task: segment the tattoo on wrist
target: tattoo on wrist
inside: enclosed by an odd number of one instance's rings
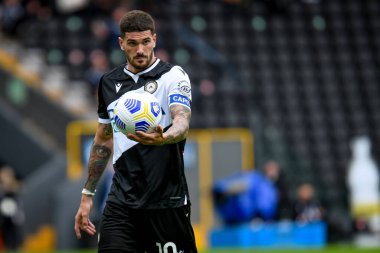
[[[108,138],[112,137],[113,132],[111,124],[109,124],[105,126],[103,130],[103,134],[105,138],[106,137]]]

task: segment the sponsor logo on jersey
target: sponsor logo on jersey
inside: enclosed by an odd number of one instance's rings
[[[185,81],[180,81],[178,84],[178,89],[180,93],[184,95],[189,96],[191,92],[191,88],[190,84],[187,81],[183,80]]]
[[[180,94],[173,94],[169,96],[169,104],[173,104],[173,103],[177,104],[181,104],[186,106],[189,107],[190,107],[190,101],[188,97]]]
[[[157,90],[158,85],[156,81],[152,80],[153,81],[148,81],[144,86],[144,90],[152,94]]]
[[[118,93],[122,85],[121,83],[117,83],[115,84],[116,92],[117,93]]]

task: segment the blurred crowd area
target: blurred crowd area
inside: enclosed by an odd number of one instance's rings
[[[184,65],[189,64],[192,52],[181,45],[179,48],[173,48],[178,44],[173,42],[171,36],[178,32],[184,36],[181,40],[190,40],[186,43],[197,43],[193,35],[176,30],[182,22],[177,18],[170,18],[171,7],[182,10],[190,1],[162,1],[159,6],[153,1],[113,1],[99,0],[95,1],[81,0],[70,1],[66,0],[47,1],[41,0],[3,0],[0,6],[1,27],[3,34],[11,40],[3,44],[4,48],[14,54],[27,70],[37,74],[41,79],[41,90],[49,97],[59,102],[67,109],[80,117],[94,117],[93,108],[97,99],[96,94],[99,80],[102,74],[116,66],[125,63],[125,57],[120,50],[117,39],[119,35],[119,21],[122,15],[127,11],[135,8],[150,11],[157,21],[158,42],[155,50],[156,56],[162,60]],[[194,84],[193,95],[196,99],[198,95],[208,97],[215,93],[215,77],[219,74],[207,72],[203,78],[196,74],[197,70],[193,70],[192,80]],[[204,20],[194,15],[191,26],[196,30],[204,30],[206,24]],[[239,6],[251,1],[215,1],[219,4],[227,6]],[[207,58],[218,57],[218,52],[214,53],[206,47],[202,50],[206,50]],[[170,22],[174,21],[172,28],[163,27],[160,22],[170,26]],[[208,59],[215,65],[218,59]],[[220,64],[225,64],[225,59],[221,59]]]
[[[77,109],[82,116],[89,112],[89,108],[96,102],[96,91],[100,77],[104,72],[117,65],[121,64],[126,61],[119,49],[117,39],[119,32],[118,22],[121,16],[128,10],[132,8],[132,1],[88,1],[84,0],[74,1],[59,0],[55,1],[31,0],[4,0],[0,6],[1,28],[3,33],[11,39],[20,44],[20,48],[14,49],[16,55],[22,54],[19,59],[27,69],[39,75],[42,80],[42,88],[50,97],[61,102],[69,107],[78,107],[82,106],[87,109]]]
[[[192,76],[194,99],[211,97],[218,94],[216,83],[221,82],[228,83],[226,89],[231,89],[231,84],[243,81],[237,75],[235,66],[227,67],[228,61],[223,52],[224,48],[220,51],[219,45],[209,45],[210,41],[204,41],[202,36],[209,29],[219,30],[224,24],[217,19],[224,18],[234,17],[242,11],[242,19],[259,31],[266,28],[265,20],[260,17],[250,16],[247,7],[256,9],[264,14],[284,13],[288,5],[292,3],[307,5],[317,4],[320,0],[261,0],[257,1],[247,0],[217,0],[205,5],[205,15],[214,14],[213,21],[196,13],[201,11],[201,1],[182,0],[178,1],[164,0],[159,3],[149,0],[138,1],[126,0],[98,0],[94,1],[82,0],[57,0],[53,1],[35,0],[3,0],[0,6],[1,30],[11,40],[3,46],[12,51],[26,68],[33,73],[37,73],[41,80],[42,90],[51,98],[58,101],[76,115],[83,117],[93,117],[92,109],[96,100],[97,87],[101,75],[106,71],[125,62],[125,57],[120,50],[117,39],[119,35],[119,20],[124,13],[131,9],[143,9],[151,12],[157,21],[158,41],[155,52],[160,59],[183,65]],[[231,119],[212,119],[210,124],[226,125],[246,123],[247,119],[238,115],[230,115]],[[215,36],[216,43],[224,47],[226,43],[224,37]],[[203,121],[200,117],[195,119],[196,125]],[[194,68],[200,63],[201,72]],[[234,25],[242,26],[231,21],[231,29]],[[18,45],[12,45],[15,41]]]
[[[58,101],[76,115],[80,117],[95,116],[91,110],[96,103],[96,94],[99,80],[102,74],[116,66],[125,63],[125,57],[120,50],[118,42],[119,30],[119,20],[124,13],[132,9],[143,9],[151,12],[157,20],[157,32],[159,37],[155,52],[156,56],[165,61],[171,61],[178,64],[185,64],[189,62],[191,52],[183,48],[174,49],[170,36],[175,30],[162,27],[160,21],[163,20],[168,26],[170,10],[165,8],[165,5],[182,8],[192,1],[162,1],[159,6],[153,1],[109,0],[98,0],[94,1],[82,0],[58,0],[54,1],[34,0],[4,0],[0,5],[1,30],[8,39],[2,44],[4,48],[14,54],[27,70],[37,74],[41,79],[42,90],[52,99]],[[200,89],[194,89],[195,97],[199,93],[207,97],[215,93],[215,81],[211,78],[198,78],[198,74],[193,76],[195,86],[201,85]],[[215,1],[223,5],[239,6],[250,1]],[[195,17],[193,26],[197,29],[204,29],[204,20],[199,20]],[[177,24],[173,23],[174,29],[181,22]],[[165,29],[165,33],[160,32]]]

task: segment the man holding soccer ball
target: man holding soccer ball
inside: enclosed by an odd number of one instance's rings
[[[112,154],[115,173],[99,229],[99,237],[98,252],[157,252],[161,253],[172,252],[197,252],[193,230],[190,221],[190,206],[188,188],[184,172],[183,153],[191,116],[191,89],[189,77],[181,67],[172,65],[156,58],[153,51],[156,43],[156,37],[154,20],[148,13],[136,10],[126,13],[120,22],[120,32],[119,43],[127,58],[127,63],[104,74],[100,81],[98,93],[98,110],[99,122],[91,149],[88,168],[88,177],[83,190],[80,205],[75,218],[75,233],[80,240],[82,230],[90,235],[96,235],[96,228],[89,218],[92,205],[92,197],[95,193],[96,186]],[[146,133],[138,131],[134,134],[129,133],[125,135],[114,126],[113,110],[117,101],[123,94],[133,90],[145,91],[154,95],[160,103],[163,114],[160,123],[153,132]]]

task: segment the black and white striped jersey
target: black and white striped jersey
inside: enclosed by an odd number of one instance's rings
[[[113,109],[119,97],[126,92],[133,90],[145,90],[156,96],[162,108],[162,116],[160,124],[165,130],[171,126],[172,121],[169,109],[172,104],[179,104],[191,108],[191,85],[188,75],[181,67],[172,65],[157,59],[154,64],[145,70],[135,74],[127,70],[127,65],[120,66],[105,74],[101,78],[98,90],[98,114],[100,123],[112,124],[114,147],[113,162],[115,173],[108,201],[123,203],[132,208],[145,208],[149,209],[173,207],[177,207],[187,204],[189,200],[187,183],[185,178],[183,160],[183,155],[185,140],[175,144],[156,146],[143,145],[133,141],[117,130],[113,121]]]

